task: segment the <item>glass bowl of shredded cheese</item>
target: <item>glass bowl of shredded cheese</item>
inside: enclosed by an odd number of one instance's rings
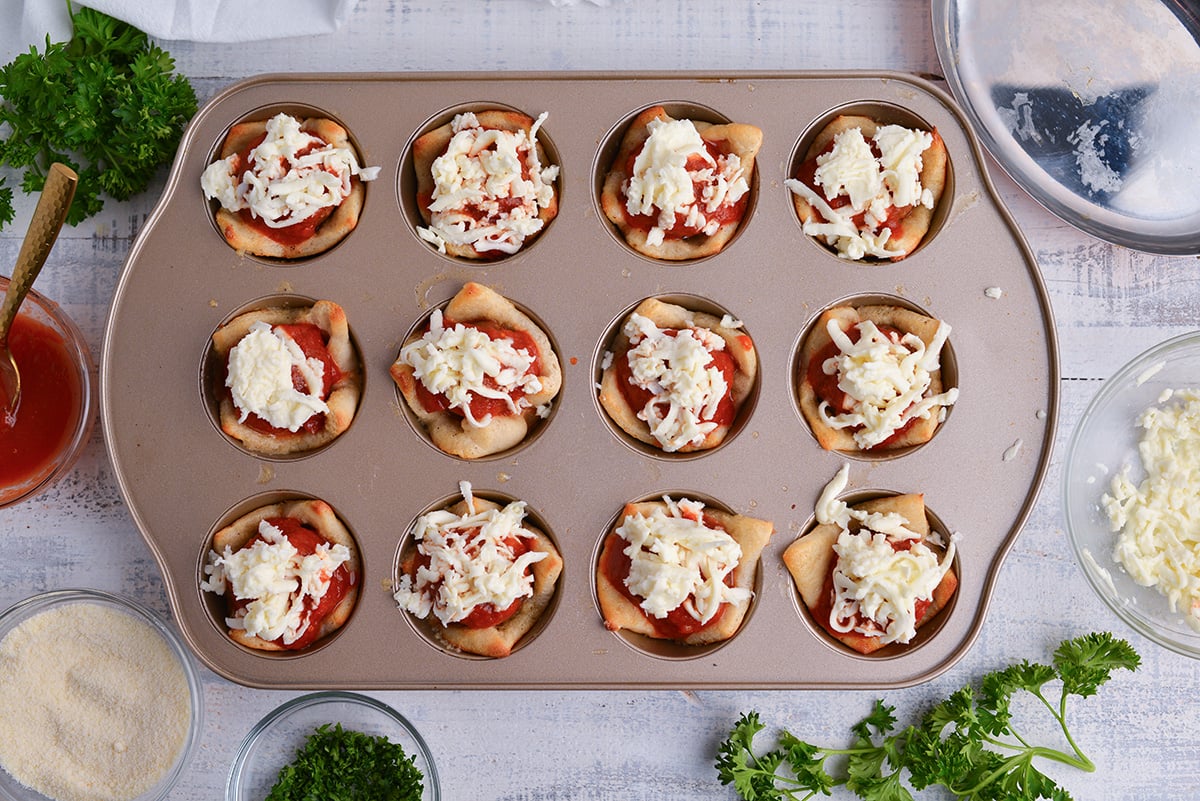
[[[1085,412],[1070,441],[1064,470],[1063,501],[1068,533],[1084,575],[1096,593],[1123,621],[1154,642],[1184,655],[1200,658],[1200,332],[1177,336],[1139,355],[1105,383]]]
[[[363,694],[341,691],[321,691],[293,698],[267,714],[243,739],[229,775],[225,801],[259,801],[271,794],[272,798],[308,797],[317,785],[336,785],[343,791],[398,779],[405,785],[391,788],[396,798],[417,799],[414,778],[421,783],[419,801],[441,801],[439,780],[433,758],[422,736],[406,718],[386,704]],[[420,775],[414,777],[411,770],[396,770],[396,761],[407,759]],[[353,764],[355,776],[337,775]],[[327,754],[342,753],[342,758],[326,760]],[[321,741],[319,747],[305,748],[313,740]],[[362,775],[363,765],[369,763],[369,776]],[[293,775],[284,781],[285,770]],[[379,747],[386,737],[386,748]]]
[[[0,615],[0,701],[4,722],[0,729],[0,800],[22,801],[159,801],[172,790],[190,761],[202,728],[202,691],[195,668],[179,637],[156,614],[128,599],[89,588],[50,591],[19,602]]]

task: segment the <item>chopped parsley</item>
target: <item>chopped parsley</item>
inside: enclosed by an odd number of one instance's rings
[[[414,764],[415,756],[407,756],[401,745],[390,742],[385,736],[374,736],[353,730],[346,730],[338,723],[320,725],[299,750],[293,762],[282,769],[265,801],[420,801],[423,793],[423,774]]]

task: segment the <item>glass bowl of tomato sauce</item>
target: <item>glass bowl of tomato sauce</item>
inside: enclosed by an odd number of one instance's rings
[[[12,425],[0,411],[0,509],[34,498],[54,485],[72,469],[89,440],[95,418],[95,369],[88,345],[78,327],[54,302],[32,289],[22,304],[10,330],[8,342],[21,374],[21,401]],[[7,290],[9,279],[0,275],[0,295]]]

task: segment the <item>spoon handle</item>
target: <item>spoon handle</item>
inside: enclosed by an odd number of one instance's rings
[[[49,169],[43,190],[35,209],[32,219],[17,258],[0,310],[0,344],[5,344],[10,326],[22,301],[42,268],[64,222],[73,198],[78,178],[75,172],[61,163],[53,163]]]

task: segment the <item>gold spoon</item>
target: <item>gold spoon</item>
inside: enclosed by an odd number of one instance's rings
[[[61,163],[53,163],[50,168],[40,197],[21,248],[0,308],[0,425],[13,427],[22,392],[19,369],[8,345],[8,333],[20,306],[45,262],[59,234],[74,195],[78,178],[75,172]]]

